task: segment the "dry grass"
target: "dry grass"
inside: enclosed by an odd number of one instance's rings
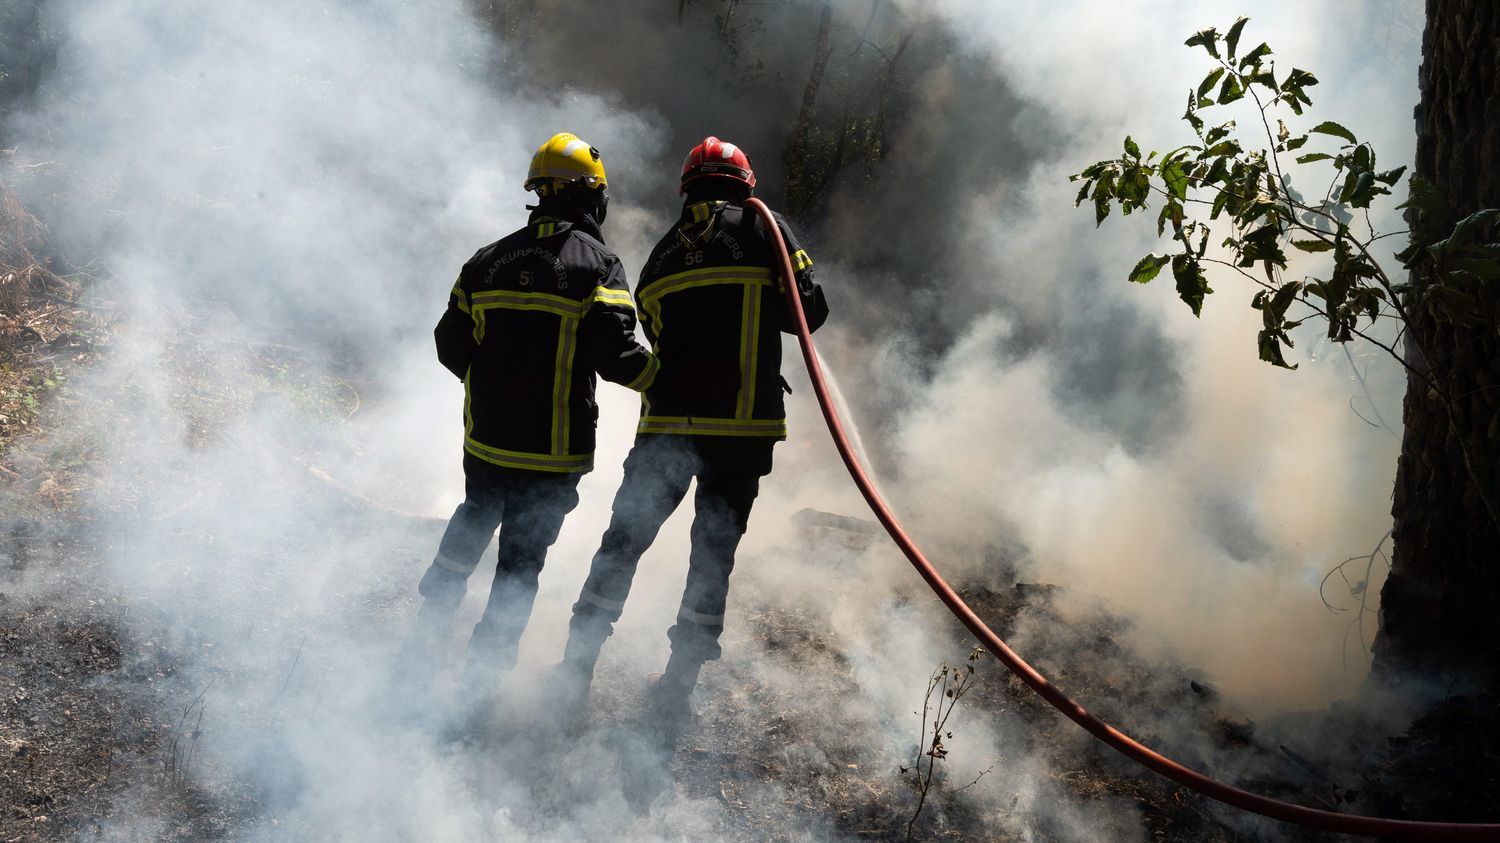
[[[72,364],[86,362],[103,322],[78,303],[83,291],[82,274],[64,276],[53,270],[45,226],[25,208],[16,194],[0,181],[0,483],[19,483],[29,495],[56,509],[67,505],[77,484],[63,473],[44,465],[29,464],[14,444],[40,427],[41,418],[64,388]]]

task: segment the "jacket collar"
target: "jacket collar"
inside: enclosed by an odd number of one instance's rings
[[[601,229],[591,216],[585,212],[568,205],[547,203],[544,202],[533,209],[528,220],[529,225],[547,221],[554,221],[566,223],[604,243]]]

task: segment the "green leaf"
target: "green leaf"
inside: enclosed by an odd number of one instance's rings
[[[1219,67],[1210,72],[1200,84],[1197,90],[1197,97],[1200,101],[1200,105],[1212,104],[1212,101],[1206,103],[1202,102],[1203,99],[1225,73],[1224,67]]]
[[[1269,261],[1283,269],[1286,265],[1286,257],[1278,242],[1282,232],[1280,224],[1273,221],[1247,234],[1240,240],[1240,259],[1237,265],[1244,267],[1252,266],[1256,261]]]
[[[1258,337],[1259,359],[1279,367],[1291,370],[1296,370],[1298,364],[1287,364],[1280,347],[1279,331],[1267,329],[1259,332]]]
[[[1458,222],[1448,240],[1451,243],[1462,244],[1467,242],[1473,229],[1493,223],[1500,217],[1500,209],[1490,208],[1476,211]]]
[[[1186,254],[1177,254],[1172,257],[1172,269],[1179,297],[1189,306],[1195,316],[1201,316],[1201,310],[1205,296],[1213,292],[1207,283],[1198,260]]]
[[[1163,204],[1157,219],[1158,237],[1162,236],[1167,222],[1171,223],[1175,233],[1181,228],[1184,216],[1181,203],[1171,198]]]
[[[1084,182],[1075,199],[1074,207],[1077,207],[1087,196],[1093,185],[1092,179]]]
[[[1264,70],[1248,77],[1249,84],[1260,84],[1271,91],[1276,92],[1278,89],[1273,73],[1269,70]]]
[[[1389,186],[1394,184],[1399,180],[1406,169],[1405,165],[1394,169],[1380,173],[1375,176],[1376,181]]]
[[[1294,240],[1291,241],[1294,247],[1304,252],[1315,253],[1328,251],[1334,248],[1333,244],[1322,240]]]
[[[1321,160],[1331,160],[1335,156],[1325,153],[1310,153],[1299,156],[1295,159],[1298,164],[1303,164]]]
[[[1305,145],[1308,139],[1306,135],[1302,135],[1291,139],[1284,144],[1283,149],[1289,152],[1300,148]]]
[[[1243,27],[1250,19],[1245,16],[1240,16],[1232,25],[1225,37],[1225,42],[1227,50],[1227,56],[1230,61],[1234,60],[1236,49]]]
[[[1215,27],[1209,27],[1196,33],[1184,42],[1184,46],[1203,46],[1208,53],[1215,59],[1220,58],[1216,43],[1218,35]]]
[[[1295,298],[1301,287],[1300,283],[1296,281],[1291,281],[1279,287],[1271,298],[1269,305],[1270,310],[1279,320],[1283,318],[1286,311]]]
[[[1211,146],[1203,152],[1203,156],[1221,156],[1225,155],[1238,154],[1243,151],[1238,141],[1232,138],[1228,138],[1217,143]]]
[[[1227,156],[1221,156],[1214,159],[1213,163],[1206,174],[1200,182],[1200,186],[1209,186],[1217,183],[1223,180],[1228,176],[1229,172],[1228,160]]]
[[[1481,281],[1492,281],[1500,279],[1500,261],[1486,258],[1461,258],[1448,261],[1447,265],[1455,272],[1462,272],[1472,276]]]
[[[1230,120],[1209,130],[1204,139],[1205,145],[1212,146],[1230,133],[1234,129],[1236,125],[1235,121]],[[1204,154],[1219,154],[1210,150]]]
[[[1170,256],[1164,255],[1157,255],[1153,253],[1142,258],[1132,270],[1129,276],[1129,281],[1141,284],[1147,283],[1155,278],[1161,269],[1171,260]]]
[[[1227,186],[1220,190],[1213,202],[1211,210],[1210,219],[1214,220],[1223,212],[1229,200],[1232,196],[1232,186]]]
[[[1367,170],[1357,172],[1352,170],[1346,180],[1340,201],[1346,202],[1356,208],[1368,208],[1375,195],[1384,190],[1376,191],[1375,186],[1374,174]]]
[[[1271,49],[1266,43],[1262,43],[1245,55],[1239,60],[1238,67],[1243,68],[1258,64],[1260,60],[1271,54]]]
[[[1283,88],[1289,88],[1298,92],[1304,87],[1314,86],[1318,84],[1317,78],[1311,73],[1294,67],[1283,84]]]
[[[1168,163],[1164,164],[1161,170],[1161,176],[1172,196],[1180,200],[1185,200],[1189,181],[1189,173],[1181,160],[1173,160]]]
[[[1182,119],[1190,123],[1196,133],[1201,135],[1204,122],[1196,113],[1197,105],[1197,100],[1192,90],[1190,89],[1187,96],[1187,107]]]
[[[1338,137],[1347,141],[1351,144],[1357,143],[1355,135],[1349,130],[1343,126],[1333,121],[1325,121],[1312,128],[1310,132],[1325,134]]]
[[[1373,168],[1374,164],[1374,156],[1372,151],[1368,144],[1360,144],[1355,149],[1352,158],[1351,166],[1357,170],[1369,170]]]
[[[1414,208],[1420,211],[1431,212],[1440,212],[1447,209],[1446,197],[1431,181],[1419,175],[1413,175],[1409,181],[1409,196],[1407,201],[1398,205],[1396,209]]]
[[[1237,76],[1231,75],[1227,75],[1224,79],[1217,96],[1218,103],[1222,105],[1236,101],[1244,96],[1244,90],[1241,86]]]
[[[1139,159],[1141,154],[1140,150],[1138,146],[1128,134],[1124,140],[1124,150],[1127,156],[1137,159]]]

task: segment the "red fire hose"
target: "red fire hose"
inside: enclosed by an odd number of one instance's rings
[[[984,623],[943,578],[897,521],[855,454],[833,402],[819,362],[796,288],[792,263],[781,234],[767,205],[754,197],[747,202],[757,212],[774,239],[779,267],[797,330],[798,339],[821,411],[848,471],[876,517],[937,596],[990,652],[1045,700],[1092,735],[1135,762],[1187,788],[1231,806],[1282,821],[1339,833],[1436,841],[1500,841],[1500,824],[1471,824],[1411,821],[1352,815],[1311,808],[1263,796],[1220,782],[1154,751],[1094,715],[1049,682]]]

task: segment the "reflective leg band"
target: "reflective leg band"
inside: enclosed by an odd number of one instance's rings
[[[725,615],[711,615],[703,614],[684,608],[679,611],[679,617],[694,623],[705,626],[724,626]]]
[[[596,594],[585,588],[580,595],[581,600],[608,611],[617,613],[622,611],[624,607],[624,602],[609,599]]]
[[[466,575],[472,573],[477,566],[477,561],[473,563],[466,565],[454,560],[439,552],[433,560],[433,564],[446,570]]]

